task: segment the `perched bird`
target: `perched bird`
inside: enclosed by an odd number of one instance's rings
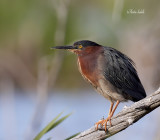
[[[96,124],[96,129],[98,129],[98,125],[104,125],[105,127],[105,132],[106,130],[107,122],[109,121],[111,126],[111,118],[113,115],[119,103],[125,101],[130,100],[134,102],[138,101],[146,97],[146,93],[137,74],[137,72],[135,68],[134,63],[131,59],[124,54],[114,48],[108,47],[103,46],[91,41],[87,40],[81,40],[83,41],[79,41],[75,42],[72,46],[59,46],[53,47],[51,48],[58,49],[65,49],[75,53],[78,57],[78,65],[80,73],[81,73],[85,80],[89,82],[96,90],[99,93],[103,96],[110,101],[111,105],[110,106],[109,113],[107,118],[99,121]],[[116,102],[116,104],[114,108],[113,107],[115,102]]]

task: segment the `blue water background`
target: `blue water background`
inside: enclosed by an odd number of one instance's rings
[[[96,122],[102,118],[107,116],[110,104],[107,100],[93,91],[82,91],[78,94],[57,91],[50,94],[47,103],[46,107],[45,112],[42,116],[42,124],[38,131],[45,127],[53,118],[61,112],[64,111],[63,116],[73,111],[73,114],[61,124],[52,131],[45,135],[41,140],[45,140],[48,138],[52,137],[53,140],[62,140],[74,134],[85,130],[93,126]],[[19,94],[14,94],[14,98],[9,100],[2,97],[0,99],[0,140],[26,140],[29,134],[28,131],[32,122],[33,116],[35,109],[36,103],[35,98],[37,97],[30,94],[23,94],[17,93]],[[156,109],[151,113],[147,115],[139,121],[125,130],[108,139],[111,140],[150,140],[154,139],[157,131],[158,126],[157,122],[160,113],[160,109]],[[115,113],[116,114],[123,109],[126,104],[128,106],[132,104],[132,101],[127,103],[121,103]]]

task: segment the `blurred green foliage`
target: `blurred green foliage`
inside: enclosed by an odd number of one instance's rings
[[[54,55],[56,51],[50,50],[50,46],[60,45],[60,43],[58,45],[54,40],[58,23],[57,20],[56,6],[60,4],[61,0],[16,0],[12,1],[8,0],[0,0],[0,45],[1,53],[7,56],[9,52],[17,56],[26,66],[29,70],[32,76],[36,79],[37,77],[37,69],[38,62],[41,57],[49,55],[51,60]],[[71,0],[68,9],[68,13],[66,19],[66,26],[64,42],[61,45],[72,44],[75,40],[88,39],[93,40],[98,43],[114,47],[118,47],[119,39],[117,36],[121,35],[122,31],[125,29],[126,25],[132,27],[136,23],[138,27],[150,21],[158,14],[160,1],[156,0],[151,1],[141,0],[142,1],[137,0],[133,1],[129,0],[121,0],[119,4],[122,4],[122,11],[115,12],[117,8],[115,8],[117,0],[100,0],[102,1],[94,0],[83,1],[81,0]],[[77,70],[76,71],[75,57],[69,53],[65,53],[68,54],[64,56],[64,62],[62,66],[61,73],[56,85],[59,87],[71,88],[74,87],[85,87],[83,80]],[[141,15],[133,15],[127,14],[128,9],[145,9],[145,14]],[[23,89],[23,86],[19,84],[18,79],[13,73],[9,73],[10,76],[16,84],[17,87]],[[1,56],[1,61],[7,63],[11,63],[10,60],[11,58],[6,59],[5,57]],[[113,15],[114,11],[120,18],[117,22],[113,20]],[[65,79],[70,79],[70,82],[65,82],[64,83]],[[18,63],[16,68],[15,66],[15,71],[18,71]],[[143,24],[138,25],[137,22],[141,23]],[[0,75],[2,73],[0,70]]]
[[[71,113],[67,115],[63,116],[65,117],[60,118],[60,116],[64,113],[62,112],[58,114],[44,129],[43,127],[43,130],[39,132],[39,134],[33,139],[36,140],[40,140],[43,136],[44,135],[48,132],[52,130],[57,126],[60,124],[71,115]]]

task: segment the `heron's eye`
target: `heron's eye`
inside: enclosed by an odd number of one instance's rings
[[[79,50],[80,49],[84,47],[81,45],[78,46]]]

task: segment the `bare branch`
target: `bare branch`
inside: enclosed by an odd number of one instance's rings
[[[126,107],[114,117],[113,117],[111,121],[112,121],[112,125],[111,127],[108,123],[107,126],[108,129],[106,133],[104,130],[104,127],[102,127],[97,130],[96,131],[95,126],[81,133],[77,136],[70,140],[102,140],[107,138],[125,129],[131,125],[136,122],[144,116],[149,113],[155,109],[160,106],[160,87],[158,90],[149,96],[146,97],[146,98],[135,103],[129,107]]]

